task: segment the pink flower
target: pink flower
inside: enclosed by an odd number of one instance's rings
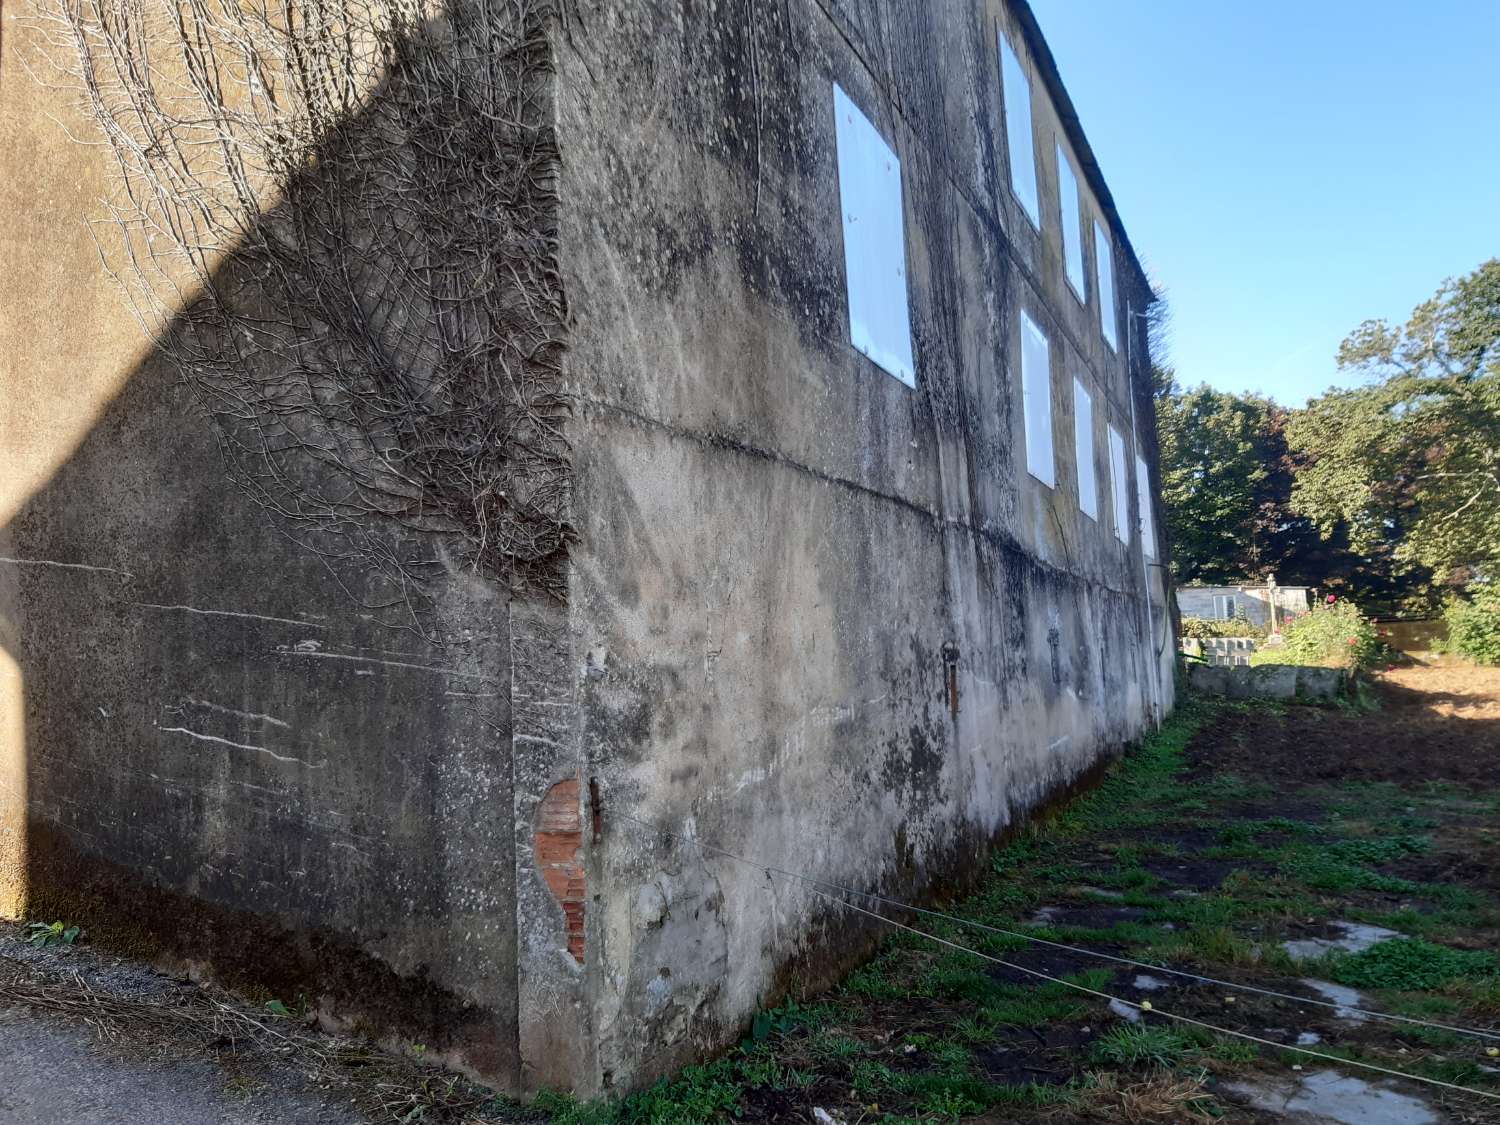
[[[1349,645],[1353,646],[1358,644],[1358,640],[1356,637],[1349,637],[1348,640]]]
[[[1336,596],[1332,594],[1329,594],[1326,599],[1327,604],[1332,604],[1336,602]]]
[[[1391,671],[1395,670],[1395,664],[1388,664],[1386,667],[1386,671]]]

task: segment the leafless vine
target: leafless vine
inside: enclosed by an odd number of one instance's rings
[[[560,568],[568,537],[569,477],[560,368],[566,310],[556,259],[556,149],[548,90],[550,0],[56,0],[50,27],[118,169],[118,190],[98,238],[107,263],[125,282],[138,314],[213,425],[233,479],[295,538],[333,563],[374,573],[375,601],[419,605],[428,580],[452,562],[526,589],[562,595]]]

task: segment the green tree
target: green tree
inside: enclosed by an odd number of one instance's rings
[[[1393,567],[1410,575],[1428,568],[1443,585],[1462,586],[1478,575],[1500,573],[1500,259],[1492,259],[1464,278],[1449,280],[1400,327],[1377,320],[1365,322],[1344,341],[1337,356],[1341,368],[1366,374],[1371,381],[1355,389],[1330,391],[1293,416],[1287,435],[1298,463],[1293,498],[1295,506],[1314,521],[1326,537],[1346,531],[1352,549],[1374,556],[1387,555]]]
[[[1217,582],[1257,579],[1272,572],[1285,583],[1320,584],[1330,572],[1347,565],[1336,544],[1323,543],[1313,522],[1293,510],[1290,503],[1296,464],[1286,441],[1289,411],[1264,396],[1221,392],[1204,385],[1187,391],[1179,387],[1168,369],[1155,374],[1162,485],[1176,574],[1179,580]]]
[[[1261,446],[1270,404],[1265,400],[1219,392],[1205,385],[1183,392],[1167,372],[1158,373],[1157,417],[1162,491],[1177,578],[1186,581],[1229,581],[1244,577],[1246,559],[1258,512],[1258,493],[1268,476]]]
[[[1289,447],[1288,433],[1296,413],[1262,396],[1229,394],[1203,386],[1185,392],[1166,369],[1154,373],[1163,492],[1176,576],[1182,581],[1225,582],[1257,580],[1271,573],[1286,585],[1307,585],[1355,599],[1375,612],[1389,612],[1413,601],[1430,601],[1425,571],[1411,564],[1398,568],[1392,561],[1393,540],[1357,551],[1351,548],[1348,528],[1340,521],[1324,537],[1316,523],[1291,505],[1295,482],[1307,459]]]

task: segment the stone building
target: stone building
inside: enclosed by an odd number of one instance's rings
[[[512,1089],[626,1090],[729,1042],[793,980],[827,982],[870,948],[879,928],[769,867],[905,898],[960,881],[989,844],[1170,710],[1174,651],[1163,576],[1145,314],[1154,299],[1036,22],[1023,0],[797,0],[734,11],[683,2],[581,0],[537,13],[537,130],[557,157],[512,261],[555,277],[564,296],[554,395],[565,405],[567,534],[543,583],[522,581],[506,561],[464,560],[442,531],[361,511],[339,527],[367,553],[424,568],[419,603],[393,601],[387,576],[307,545],[298,520],[246,484],[235,421],[182,383],[168,339],[142,340],[88,233],[114,172],[71,103],[21,64],[31,35],[24,5],[7,5],[0,47],[0,354],[5,355],[0,495],[0,896],[6,911],[84,923],[97,940],[191,964],[233,984],[311,999],[327,1018],[423,1042],[453,1065]],[[339,184],[341,148],[331,142],[305,174]],[[251,249],[228,247],[240,288],[261,284]],[[277,466],[317,483],[337,469],[290,454]],[[298,216],[291,196],[266,203],[268,225]]]

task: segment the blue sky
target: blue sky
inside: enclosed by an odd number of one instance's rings
[[[1447,277],[1463,274],[1500,252],[1500,4],[1485,0],[1426,0],[1422,4],[1345,0],[1230,4],[1219,0],[1031,0],[1136,249],[1172,308],[1169,358],[1185,385],[1204,381],[1228,391],[1260,390],[1291,406],[1353,376],[1338,371],[1332,357],[1344,336],[1366,317],[1402,320]]]

